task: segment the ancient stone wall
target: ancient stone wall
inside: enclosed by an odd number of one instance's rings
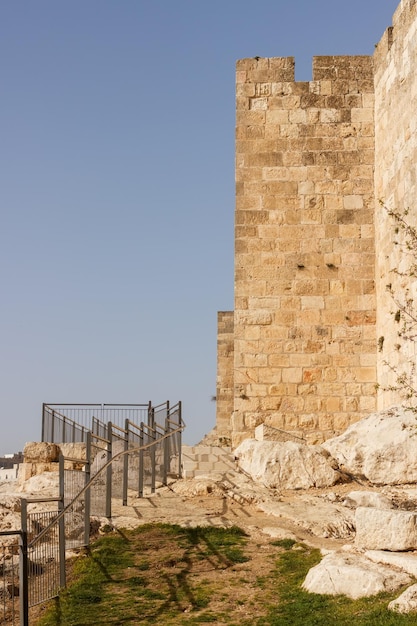
[[[234,403],[233,390],[233,373],[234,351],[234,314],[230,311],[219,311],[218,316],[217,357],[216,409],[216,436],[230,438],[230,419],[233,412]]]
[[[375,171],[375,193],[377,201],[381,200],[387,207],[403,213],[408,209],[407,222],[417,227],[417,17],[417,4],[415,0],[402,0],[393,17],[393,25],[385,33],[375,51],[375,130],[376,148]],[[377,333],[379,346],[378,355],[378,380],[380,384],[378,406],[382,409],[398,401],[398,394],[385,390],[391,385],[395,386],[397,375],[406,372],[410,373],[410,359],[415,363],[415,343],[406,340],[400,335],[403,325],[404,317],[398,314],[399,307],[394,301],[391,291],[402,301],[409,295],[417,302],[417,281],[409,277],[410,256],[404,244],[405,239],[383,207],[377,202],[376,207],[376,281],[378,300]]]
[[[232,428],[235,442],[251,433],[260,422],[292,432],[307,433],[319,441],[340,431],[375,408],[376,359],[374,274],[373,183],[374,142],[373,107],[373,65],[371,57],[315,57],[313,63],[313,82],[295,82],[293,58],[243,59],[237,63],[237,102],[235,258],[235,347],[234,375],[235,395]]]
[[[400,336],[403,320],[390,292],[417,300],[417,281],[409,275],[410,260],[403,236],[380,203],[401,212],[408,211],[407,221],[417,227],[417,0],[402,0],[373,57],[314,57],[312,82],[294,82],[294,58],[246,58],[237,62],[237,87],[235,252],[234,373],[222,376],[218,423],[229,425],[234,445],[253,434],[259,423],[318,442],[344,430],[348,425],[373,411],[376,407],[385,408],[399,401],[399,394],[387,390],[403,370],[409,375],[416,361],[415,344]],[[229,401],[233,390],[233,412]]]

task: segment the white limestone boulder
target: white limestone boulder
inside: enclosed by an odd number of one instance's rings
[[[321,488],[333,486],[340,480],[340,473],[332,467],[332,460],[326,452],[318,446],[312,446],[291,442],[257,441],[253,439],[246,439],[238,447],[235,452],[239,467],[253,479],[269,488],[298,489],[307,489],[313,487]]]
[[[399,597],[392,601],[388,605],[388,609],[394,612],[404,614],[413,613],[417,613],[417,584],[414,584],[406,589]]]
[[[391,592],[411,582],[411,577],[405,572],[393,569],[385,565],[374,563],[362,555],[335,552],[325,556],[320,563],[309,571],[303,584],[304,589],[312,593],[331,595],[344,595],[354,599],[376,595],[382,592]]]
[[[355,515],[355,524],[356,528],[355,545],[360,548],[365,548],[371,550],[385,550],[397,552],[417,549],[417,514],[412,512],[396,510],[385,510],[368,507],[357,507]]]
[[[417,482],[417,419],[413,413],[400,407],[395,407],[388,410],[374,414],[352,425],[341,435],[335,438],[325,441],[322,445],[337,462],[340,470],[352,476],[364,478],[376,485],[387,485],[408,484]]]

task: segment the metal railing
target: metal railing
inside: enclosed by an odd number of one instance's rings
[[[135,423],[146,422],[152,409],[151,402],[144,404],[57,404],[44,403],[42,411],[42,440],[50,443],[85,442],[88,431],[104,437],[104,432],[100,432],[107,423],[111,422],[116,426],[122,427],[126,418]]]
[[[185,425],[182,419],[180,402],[172,407],[168,403],[154,407],[150,405],[135,405],[136,416],[145,407],[146,422],[136,423],[130,420],[131,413],[117,424],[110,422],[105,424],[95,415],[89,414],[92,430],[76,422],[62,411],[63,404],[58,411],[44,404],[42,434],[54,432],[55,443],[59,432],[64,443],[80,443],[84,458],[70,458],[59,455],[59,495],[55,498],[34,498],[21,500],[21,530],[2,532],[2,536],[12,536],[0,548],[0,600],[3,604],[3,620],[0,607],[0,623],[9,626],[28,626],[30,609],[57,596],[65,584],[65,550],[88,545],[91,531],[91,517],[100,516],[111,517],[112,498],[119,498],[127,506],[129,490],[138,497],[155,490],[157,486],[167,484],[169,475],[181,476],[181,435]],[[120,411],[120,407],[133,405],[108,405]]]

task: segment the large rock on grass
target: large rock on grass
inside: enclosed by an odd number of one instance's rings
[[[332,553],[325,556],[320,563],[309,571],[303,584],[303,588],[309,592],[328,595],[345,595],[353,599],[377,595],[382,592],[391,592],[411,582],[411,577],[405,572],[393,569],[385,565],[375,563],[360,555],[344,553]]]
[[[417,482],[417,420],[414,412],[398,407],[372,414],[368,417],[350,426],[342,435],[326,441],[322,445],[338,463],[340,470],[351,476],[365,479],[376,485],[385,485],[408,484]]]
[[[392,601],[388,605],[388,609],[395,612],[403,614],[417,613],[417,584],[414,584],[406,589],[398,598]]]
[[[340,473],[332,467],[332,460],[326,452],[318,446],[312,446],[291,442],[285,442],[257,441],[250,438],[241,443],[235,451],[235,455],[238,460],[239,467],[245,472],[250,475],[253,480],[260,482],[269,488],[296,489],[307,489],[313,487],[322,488],[335,485],[340,479]]]

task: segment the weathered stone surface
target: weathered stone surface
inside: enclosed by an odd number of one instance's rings
[[[58,487],[59,483],[59,476],[58,472],[47,472],[33,476],[21,484],[18,490],[24,494],[40,494],[46,497],[54,497],[58,496],[59,491]]]
[[[63,443],[59,444],[60,450],[64,457],[67,457],[73,459],[85,460],[86,456],[86,444],[81,442],[79,443]]]
[[[417,553],[413,552],[399,553],[380,550],[368,550],[363,554],[373,562],[384,564],[404,571],[417,579]]]
[[[247,439],[234,451],[240,468],[247,473],[255,480],[270,488],[305,489],[312,487],[328,487],[337,483],[340,478],[340,474],[332,468],[331,462],[325,452],[320,447],[304,445],[293,442],[271,442],[267,441],[261,442],[251,439]]]
[[[322,445],[337,462],[341,470],[353,476],[364,478],[375,484],[382,485],[409,484],[417,481],[417,422],[413,413],[400,407],[397,407],[380,413],[375,413],[349,427],[342,435],[326,441]]]
[[[352,540],[355,534],[354,517],[353,512],[347,508],[303,493],[296,497],[294,493],[288,502],[284,499],[268,498],[265,501],[258,503],[258,508],[266,513],[277,518],[289,520],[298,527],[303,529],[313,536],[324,538],[332,538],[348,540]]]
[[[388,609],[395,612],[403,614],[413,613],[417,613],[417,584],[414,584],[406,589],[398,598],[392,601],[388,605]]]
[[[28,442],[24,448],[24,461],[27,462],[46,463],[57,462],[59,458],[60,450],[59,446],[57,444],[44,442]]]
[[[367,507],[359,507],[356,511],[355,517],[356,533],[355,542],[356,546],[373,550],[403,551],[417,549],[417,514],[412,512],[395,510],[384,510]]]
[[[381,592],[390,592],[402,586],[411,582],[410,576],[404,572],[397,571],[387,566],[374,563],[365,557],[356,554],[338,553],[332,553],[325,556],[320,563],[309,571],[302,587],[309,592],[330,595],[337,595],[342,594],[354,599],[376,595]]]
[[[18,487],[20,487],[28,480],[32,477],[37,475],[41,475],[47,472],[57,474],[59,470],[59,464],[55,462],[48,463],[38,462],[32,462],[26,463],[27,462],[19,464],[17,483]]]
[[[366,507],[371,507],[377,509],[393,509],[393,502],[387,497],[381,493],[368,491],[351,491],[346,497],[343,502],[343,505],[351,508]]]
[[[280,429],[270,427],[264,424],[259,424],[255,429],[254,438],[258,441],[279,441],[277,442],[293,441],[297,443],[303,443],[302,438],[295,436],[291,433]]]

